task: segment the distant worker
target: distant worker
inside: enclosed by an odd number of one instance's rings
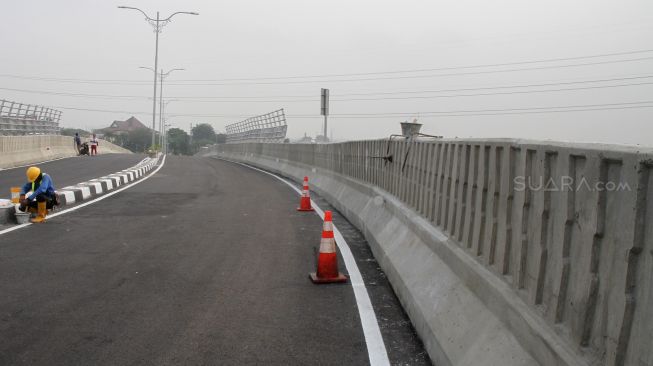
[[[29,221],[33,223],[40,223],[45,221],[48,209],[52,209],[57,203],[55,188],[51,178],[48,174],[41,172],[40,168],[32,166],[28,168],[26,173],[28,181],[22,188],[20,194],[20,203],[19,210],[24,212],[28,209],[33,212],[36,209],[37,216]],[[27,192],[32,192],[30,196],[26,198]]]
[[[96,134],[94,134],[93,133],[92,138],[90,141],[91,155],[97,155],[97,147],[99,146],[99,142],[97,138],[96,139]]]
[[[79,156],[79,153],[81,145],[81,139],[79,135],[79,133],[75,133],[74,142],[76,149],[76,150],[78,153]]]

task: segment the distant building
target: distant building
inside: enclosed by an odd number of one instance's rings
[[[329,138],[322,135],[317,135],[315,138],[315,142],[318,143],[328,143],[330,141]]]
[[[115,119],[109,127],[102,129],[96,130],[95,133],[103,135],[106,134],[118,135],[125,134],[132,131],[139,129],[150,129],[133,116],[128,119],[124,121],[119,121]]]
[[[298,139],[297,143],[312,143],[313,141],[313,139],[305,133],[303,137],[299,140]]]

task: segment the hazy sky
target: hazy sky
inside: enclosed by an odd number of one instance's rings
[[[486,1],[478,0],[434,1],[300,0],[198,1],[27,0],[3,2],[0,12],[0,99],[51,106],[63,110],[64,127],[100,128],[133,115],[151,125],[152,73],[138,66],[154,67],[154,33],[139,12],[117,9],[118,5],[138,7],[154,17],[158,9],[164,17],[176,11],[197,11],[200,16],[176,15],[160,35],[159,68],[186,68],[169,76],[164,87],[164,99],[173,99],[167,107],[167,118],[173,126],[188,129],[190,123],[208,122],[221,131],[226,124],[284,107],[291,137],[320,132],[319,97],[320,87],[331,89],[330,133],[337,139],[376,138],[399,132],[399,121],[416,118],[424,124],[423,132],[451,137],[515,137],[653,145],[653,2],[649,0]],[[571,112],[551,107],[569,107],[581,111]]]

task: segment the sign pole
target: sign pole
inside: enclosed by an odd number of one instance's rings
[[[321,113],[324,117],[324,127],[323,136],[324,142],[328,142],[327,131],[327,119],[329,112],[329,89],[326,89],[322,88],[321,91]]]

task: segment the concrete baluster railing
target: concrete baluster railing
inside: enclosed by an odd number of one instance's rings
[[[512,311],[482,288],[472,289],[507,326],[530,354],[541,364],[553,362],[550,355],[559,351],[533,346],[540,331],[533,323],[545,324],[547,328],[541,335],[545,344],[564,344],[563,348],[573,353],[572,357],[561,357],[555,362],[564,363],[571,359],[594,365],[653,365],[653,220],[651,169],[653,165],[653,152],[617,146],[580,145],[509,140],[440,140],[436,142],[375,140],[323,145],[267,144],[240,144],[218,145],[217,154],[242,160],[277,159],[283,163],[298,164],[350,178],[370,186],[378,187],[394,196],[448,236],[449,240],[505,284],[527,309],[516,306]],[[388,148],[394,162],[378,158],[386,155]]]

